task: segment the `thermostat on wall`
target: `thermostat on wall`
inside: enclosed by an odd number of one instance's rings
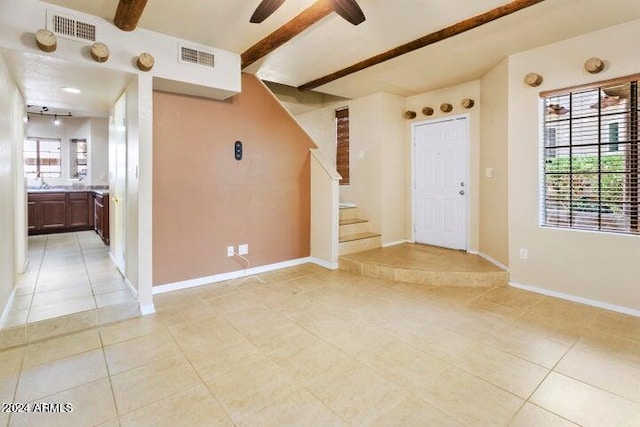
[[[243,152],[242,143],[241,141],[236,141],[235,143],[234,150],[235,158],[238,162],[239,161],[242,159]]]

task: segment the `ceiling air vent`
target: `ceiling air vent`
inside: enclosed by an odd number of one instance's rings
[[[180,62],[186,63],[197,64],[213,68],[214,66],[214,54],[212,53],[184,46],[180,46]]]
[[[48,29],[60,37],[83,42],[90,42],[92,43],[96,41],[96,25],[79,19],[72,16],[60,14],[53,11],[47,11],[47,29]]]

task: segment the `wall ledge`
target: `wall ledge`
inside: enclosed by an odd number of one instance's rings
[[[558,298],[607,310],[616,312],[636,317],[640,317],[640,310],[633,309],[586,298],[563,293],[533,286],[510,282],[509,286],[520,289],[544,295]]]

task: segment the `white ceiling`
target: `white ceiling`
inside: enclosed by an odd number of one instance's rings
[[[453,38],[419,50],[320,87],[319,91],[338,96],[354,98],[381,91],[407,96],[465,81],[478,78],[510,54],[640,18],[640,0],[546,0],[541,3]],[[292,86],[298,86],[405,43],[508,2],[507,0],[358,0],[368,20],[358,26],[352,26],[335,14],[328,16],[289,42],[247,69],[263,79]],[[154,0],[148,2],[139,25],[144,28],[238,53],[242,52],[308,7],[314,0],[289,0],[274,14],[261,24],[250,24],[249,18],[260,0],[192,0],[177,3],[173,0]],[[118,0],[46,0],[52,3],[100,16],[110,20],[115,16]]]
[[[84,117],[108,117],[110,108],[124,90],[131,76],[126,73],[65,61],[54,57],[8,50],[0,50],[0,54],[4,57],[8,65],[9,69],[28,105],[33,105],[37,107],[48,107],[48,113],[65,115],[71,112],[73,116]],[[81,90],[82,94],[73,94],[62,91],[66,87],[73,87]],[[29,112],[40,111],[40,108],[28,108]]]

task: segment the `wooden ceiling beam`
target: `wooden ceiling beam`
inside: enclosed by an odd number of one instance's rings
[[[260,41],[248,49],[241,55],[242,65],[242,70],[270,53],[302,32],[331,13],[333,9],[330,1],[324,0],[319,0],[306,9],[294,18]]]
[[[119,2],[114,20],[114,24],[120,29],[124,31],[132,31],[136,28],[148,0],[120,0]]]
[[[400,56],[452,37],[476,28],[488,23],[539,3],[545,0],[516,0],[507,4],[500,6],[489,11],[465,20],[397,47],[359,62],[348,67],[299,86],[298,90],[310,90],[362,70]]]

